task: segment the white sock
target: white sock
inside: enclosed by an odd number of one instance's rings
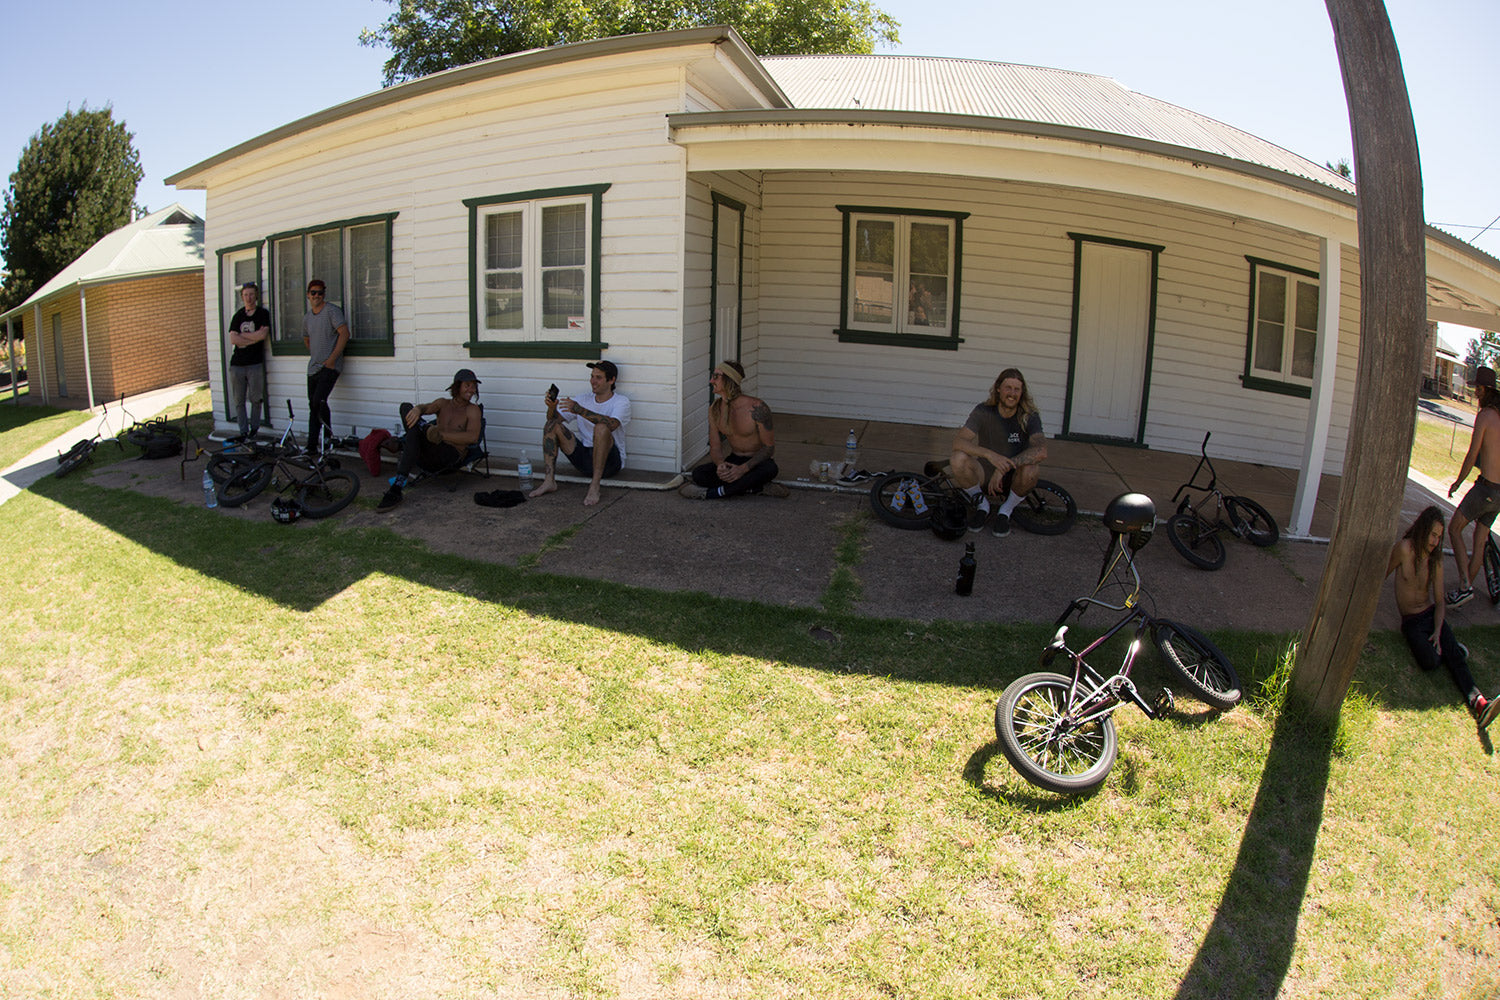
[[[1013,489],[1007,498],[1001,506],[999,512],[1006,515],[1008,517],[1014,509],[1019,504],[1021,497]]]
[[[988,512],[990,509],[990,504],[987,496],[980,497],[977,507],[980,511]],[[966,494],[970,497],[980,496],[982,489],[977,485],[966,490]]]

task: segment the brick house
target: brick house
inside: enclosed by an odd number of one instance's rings
[[[9,340],[25,330],[30,384],[29,402],[84,409],[109,400],[175,384],[208,378],[203,306],[203,220],[176,203],[109,233],[15,309],[0,315]]]

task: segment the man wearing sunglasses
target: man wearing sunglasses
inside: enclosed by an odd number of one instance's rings
[[[320,279],[314,279],[308,284],[307,295],[310,310],[305,314],[303,343],[309,352],[308,377],[309,423],[307,450],[311,455],[322,451],[321,431],[324,426],[332,427],[328,398],[342,370],[343,356],[350,334],[344,314],[339,306],[326,302],[326,283]]]

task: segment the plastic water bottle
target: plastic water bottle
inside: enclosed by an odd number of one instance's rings
[[[520,457],[517,471],[520,489],[524,493],[529,493],[533,488],[532,468],[527,455],[524,450]]]
[[[844,465],[843,474],[846,476],[851,475],[857,470],[858,442],[854,429],[851,428],[845,442]]]
[[[961,596],[971,596],[977,566],[975,556],[975,546],[973,542],[966,543],[965,552],[960,561],[958,574],[955,584],[955,593]]]
[[[205,469],[202,478],[202,484],[204,495],[204,502],[206,507],[211,509],[218,507],[215,484],[209,472]]]

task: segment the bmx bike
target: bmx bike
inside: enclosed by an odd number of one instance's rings
[[[1232,708],[1241,698],[1238,676],[1226,655],[1203,634],[1184,624],[1157,617],[1142,606],[1142,586],[1133,555],[1149,540],[1155,520],[1154,503],[1144,495],[1127,493],[1113,499],[1103,518],[1112,535],[1094,594],[1075,599],[1058,618],[1056,635],[1041,655],[1041,670],[1020,677],[1007,686],[995,707],[995,728],[1003,754],[1015,770],[1031,784],[1059,794],[1077,794],[1092,791],[1104,782],[1119,752],[1113,713],[1126,701],[1137,706],[1148,718],[1156,719],[1172,710],[1176,699],[1167,687],[1149,703],[1131,678],[1133,669],[1149,634],[1172,672],[1197,699],[1218,710]],[[1091,606],[1122,612],[1120,619],[1092,643],[1076,651],[1068,646],[1069,618],[1079,617]],[[1135,631],[1118,670],[1107,678],[1086,661],[1106,642],[1131,626]],[[1128,590],[1121,604],[1111,604],[1098,597],[1109,582],[1128,569],[1128,580],[1119,583]]]
[[[1176,512],[1166,523],[1167,535],[1173,546],[1188,562],[1202,569],[1217,570],[1225,564],[1226,554],[1221,535],[1228,533],[1259,547],[1271,546],[1279,539],[1279,529],[1275,520],[1261,504],[1245,496],[1228,495],[1219,487],[1216,470],[1205,449],[1212,432],[1206,432],[1200,450],[1200,460],[1188,482],[1179,486],[1172,500],[1179,503]],[[1206,466],[1209,478],[1205,486],[1196,482]]]
[[[869,493],[870,504],[876,515],[885,523],[901,529],[917,530],[931,527],[936,512],[946,509],[961,509],[970,525],[980,514],[979,501],[983,494],[971,496],[952,479],[950,468],[939,461],[928,461],[922,473],[894,471],[878,476],[872,484]],[[1075,500],[1062,486],[1040,478],[1034,489],[1025,496],[1010,515],[1012,522],[1029,532],[1045,535],[1057,535],[1068,531],[1076,518],[1077,510]]]
[[[295,417],[288,399],[288,425],[275,445],[262,445],[253,441],[241,441],[227,446],[208,460],[207,471],[214,482],[218,502],[225,507],[242,506],[272,486],[282,495],[291,494],[299,516],[315,519],[331,516],[350,504],[359,493],[359,478],[353,473],[339,468],[337,459],[306,454],[298,443],[293,427]]]

